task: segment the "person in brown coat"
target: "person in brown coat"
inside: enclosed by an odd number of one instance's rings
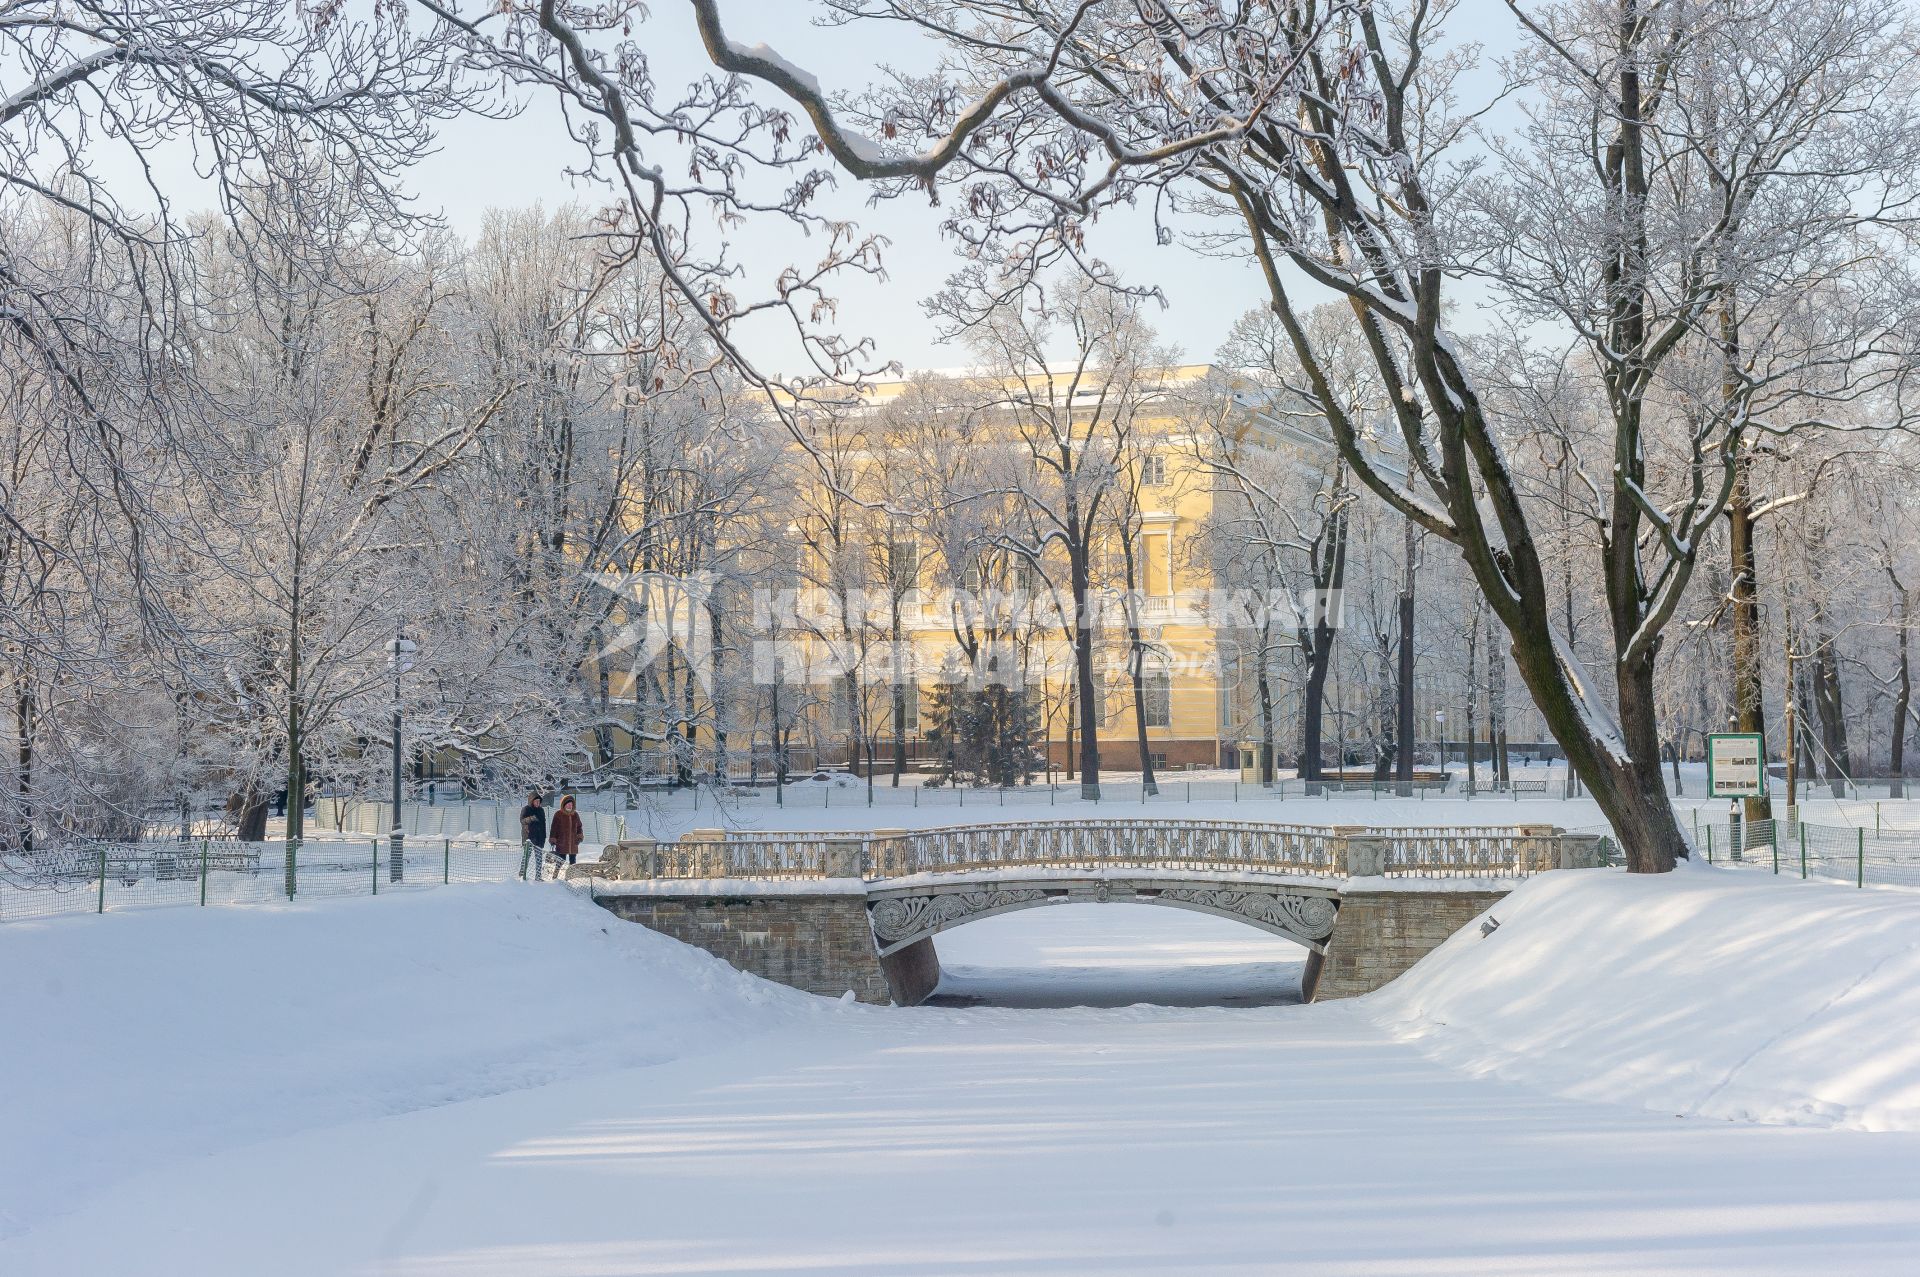
[[[578,813],[574,796],[566,796],[552,819],[549,838],[557,859],[567,865],[575,864],[584,832],[582,819]]]

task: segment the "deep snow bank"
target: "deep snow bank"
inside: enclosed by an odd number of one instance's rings
[[[671,1060],[833,1008],[833,1004],[740,974],[706,954],[615,918],[558,885],[502,884],[268,908],[168,909],[7,924],[0,936],[0,1088],[8,1113],[0,1128],[0,1237],[70,1208],[108,1182],[175,1159],[319,1126],[409,1111],[542,1084],[573,1075]]]
[[[1384,1025],[1453,1067],[1537,1086],[1565,1096],[1631,1104],[1681,1114],[1773,1123],[1872,1129],[1920,1129],[1920,896],[1787,881],[1736,870],[1684,870],[1655,878],[1603,871],[1557,873],[1530,881],[1489,912],[1501,925],[1489,936],[1469,927],[1363,1005]]]

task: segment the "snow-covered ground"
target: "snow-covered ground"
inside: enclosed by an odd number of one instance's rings
[[[0,929],[0,1085],[11,1099],[0,1132],[0,1273],[498,1274],[555,1277],[640,1273],[1913,1273],[1920,1257],[1920,899],[1702,868],[1651,881],[1602,871],[1530,881],[1495,910],[1497,930],[1465,932],[1393,988],[1361,1002],[1312,1006],[1042,1010],[865,1007],[778,990],[602,912],[561,887],[512,884],[264,909],[171,910],[18,924]],[[974,972],[1065,962],[1043,984],[1126,967],[1150,983],[1207,959],[1278,965],[1169,909],[1098,906],[1025,911],[942,935],[947,963]]]
[[[1483,794],[1469,799],[1457,793],[1423,798],[1361,792],[1278,799],[1259,795],[1257,787],[1242,786],[1238,801],[1215,786],[1195,784],[1193,801],[1185,800],[1181,782],[1168,780],[1159,798],[1144,802],[1116,785],[1112,796],[1098,803],[1082,801],[1069,793],[968,791],[964,808],[956,806],[953,793],[917,807],[910,804],[911,794],[877,788],[875,806],[864,804],[864,786],[830,789],[832,803],[823,810],[818,792],[795,794],[785,806],[776,805],[771,789],[732,798],[717,807],[711,795],[654,796],[646,807],[626,813],[627,827],[634,834],[673,839],[693,828],[720,827],[773,830],[854,830],[1060,819],[1223,819],[1305,824],[1363,824],[1389,826],[1549,824],[1572,830],[1607,832],[1606,820],[1591,797],[1568,799],[1543,795]],[[1920,829],[1920,796],[1901,800],[1846,799],[1805,795],[1799,817],[1811,824]],[[1682,825],[1691,829],[1726,823],[1729,803],[1703,797],[1704,779],[1689,784],[1689,795],[1672,800]]]
[[[1460,1071],[1521,1081],[1569,1097],[1637,1104],[1658,1112],[1771,1123],[1920,1132],[1920,894],[1792,883],[1760,871],[1689,868],[1657,878],[1604,872],[1550,874],[1530,881],[1489,914],[1500,926],[1488,935],[1467,928],[1405,977],[1367,1000],[1375,1018]]]
[[[117,1180],[248,1142],[544,1085],[583,1073],[664,1062],[822,1013],[822,1001],[741,974],[695,950],[616,919],[559,887],[516,884],[456,886],[417,894],[241,908],[172,909],[61,917],[0,927],[0,1096],[0,1237],[92,1199]]]

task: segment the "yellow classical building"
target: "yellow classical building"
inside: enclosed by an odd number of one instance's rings
[[[1103,772],[1133,772],[1140,766],[1129,616],[1139,643],[1146,747],[1156,768],[1237,766],[1241,743],[1257,735],[1251,668],[1292,641],[1291,625],[1273,627],[1255,644],[1222,593],[1205,534],[1224,493],[1209,450],[1297,445],[1324,465],[1327,442],[1270,410],[1273,393],[1238,374],[1209,365],[1124,369],[1124,385],[1098,368],[1066,366],[1008,379],[930,375],[872,385],[857,408],[817,423],[801,473],[803,511],[789,527],[803,602],[783,619],[790,657],[780,675],[813,688],[809,708],[787,746],[805,748],[820,765],[932,763],[921,716],[933,685],[964,671],[1016,681],[1039,698],[1046,757],[1058,769],[1076,765],[1079,724],[1092,718]],[[1076,543],[1084,560],[1096,697],[1091,715],[1079,715],[1070,627]]]
[[[1276,592],[1276,583],[1300,588],[1298,545],[1287,546],[1290,566],[1248,569],[1248,549],[1268,534],[1248,527],[1247,471],[1255,470],[1269,515],[1297,531],[1331,487],[1337,460],[1323,421],[1297,399],[1246,372],[1204,364],[1126,369],[1122,385],[1098,367],[1048,368],[1029,377],[925,374],[869,386],[856,403],[795,407],[771,448],[755,516],[716,528],[717,555],[739,568],[733,586],[704,571],[644,588],[608,621],[617,638],[597,675],[614,725],[602,750],[636,776],[759,778],[824,768],[939,770],[944,750],[926,734],[943,685],[966,679],[1019,686],[1038,713],[1035,748],[1057,774],[1078,768],[1082,723],[1092,722],[1103,774],[1137,772],[1142,744],[1156,769],[1247,768],[1269,722],[1279,768],[1300,749],[1300,618],[1321,600]],[[1479,673],[1461,669],[1443,621],[1420,640],[1439,660],[1415,682],[1417,736],[1443,759],[1473,716]],[[1342,641],[1358,681],[1343,688],[1338,668],[1327,692],[1326,758],[1363,762],[1381,709],[1367,664],[1392,637],[1375,616],[1367,647]],[[1533,753],[1553,752],[1519,688],[1505,712]],[[1094,675],[1090,713],[1080,713],[1075,642],[1085,615]],[[1396,605],[1401,567],[1375,544],[1367,581]],[[1390,437],[1367,443],[1378,471],[1404,482],[1404,467]]]

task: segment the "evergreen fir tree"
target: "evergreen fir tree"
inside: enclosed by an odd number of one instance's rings
[[[958,669],[948,668],[930,689],[924,712],[927,740],[934,747],[940,783],[982,786],[1025,784],[1042,767],[1035,744],[1039,731],[1039,709],[1036,700],[1023,689],[1011,688],[995,680],[981,684],[967,679]]]

